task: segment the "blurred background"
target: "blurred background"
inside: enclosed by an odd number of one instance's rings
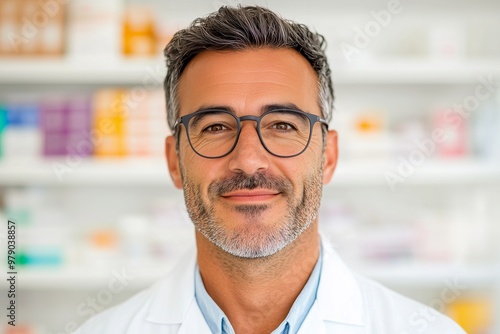
[[[0,323],[0,333],[70,333],[90,316],[122,301],[164,275],[182,252],[193,243],[193,230],[184,207],[182,193],[172,186],[163,156],[164,139],[169,133],[165,119],[165,98],[161,90],[165,71],[162,50],[173,34],[199,16],[215,11],[222,5],[261,4],[279,12],[282,16],[304,23],[326,36],[336,98],[332,127],[339,132],[340,160],[332,183],[325,187],[320,221],[322,231],[352,268],[457,320],[469,334],[500,333],[500,55],[500,2],[492,0],[468,1],[358,1],[336,0],[293,1],[277,0],[246,2],[231,0],[145,1],[115,0],[0,0],[0,213],[2,224],[0,235],[2,254],[6,254],[7,218],[17,223],[18,312],[16,328]],[[423,332],[430,319],[419,313],[414,316],[415,332]],[[0,280],[0,305],[8,305],[6,279]],[[4,273],[8,272],[5,256],[0,265]]]

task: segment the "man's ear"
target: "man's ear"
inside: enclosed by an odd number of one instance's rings
[[[326,141],[324,156],[324,163],[323,167],[324,169],[323,180],[323,184],[328,184],[330,181],[336,168],[338,156],[338,133],[334,130],[329,130],[327,134]]]
[[[182,189],[182,181],[180,168],[179,159],[176,149],[176,144],[174,136],[167,136],[165,140],[165,154],[170,175],[172,179],[174,186],[179,189]]]

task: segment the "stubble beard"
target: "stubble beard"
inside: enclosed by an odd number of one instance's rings
[[[304,182],[304,188],[300,195],[294,197],[293,185],[288,179],[274,176],[267,173],[257,173],[253,175],[237,174],[229,178],[215,181],[210,184],[208,190],[209,203],[204,202],[201,186],[196,184],[182,173],[183,184],[185,201],[188,213],[197,230],[210,241],[224,251],[234,256],[242,258],[263,258],[275,254],[290,244],[307,229],[317,217],[322,195],[323,163],[311,172]],[[234,220],[243,215],[242,223],[236,222],[238,228],[230,229],[222,219],[217,217],[215,203],[220,200],[220,196],[226,192],[243,189],[255,189],[258,188],[277,190],[287,204],[282,217],[271,217],[275,222],[271,223],[264,221],[264,213],[270,208],[270,204],[225,206],[226,211],[231,209],[235,211]]]

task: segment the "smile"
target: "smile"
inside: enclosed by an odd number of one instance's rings
[[[240,190],[227,193],[223,194],[222,197],[229,200],[233,201],[242,202],[249,202],[264,201],[272,199],[281,193],[275,190],[257,189],[254,190]]]

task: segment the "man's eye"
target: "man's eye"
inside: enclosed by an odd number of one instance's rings
[[[227,127],[221,124],[213,124],[204,128],[204,132],[219,132],[227,129]]]
[[[286,131],[296,129],[291,124],[283,122],[281,122],[273,124],[272,128],[278,130],[282,131]]]

